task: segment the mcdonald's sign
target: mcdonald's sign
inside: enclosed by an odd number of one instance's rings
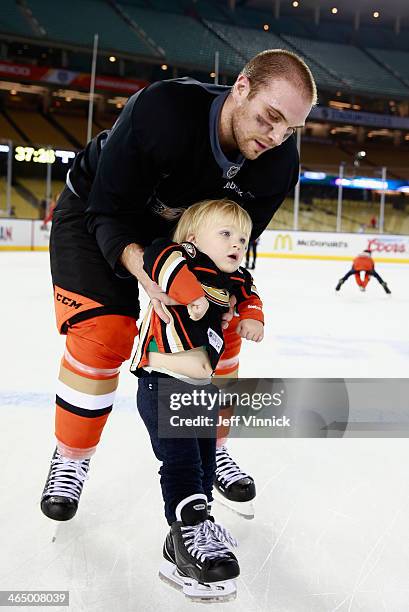
[[[274,242],[274,250],[287,250],[292,251],[293,249],[293,243],[292,238],[290,234],[282,234],[280,233],[276,235]]]

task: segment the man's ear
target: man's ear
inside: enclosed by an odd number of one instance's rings
[[[240,74],[237,78],[232,91],[233,97],[238,104],[242,103],[248,96],[250,92],[250,82],[247,76]]]
[[[189,234],[186,239],[187,242],[191,242],[193,243],[195,242],[195,238],[194,234]]]

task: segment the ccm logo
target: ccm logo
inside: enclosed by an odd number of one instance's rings
[[[57,293],[56,297],[57,301],[59,301],[63,304],[73,308],[77,309],[83,305],[84,304],[79,303],[72,299],[62,295],[62,294]]]

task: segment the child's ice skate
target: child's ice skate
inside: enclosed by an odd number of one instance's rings
[[[253,478],[241,470],[230,456],[226,447],[222,446],[216,449],[216,470],[214,483],[215,487],[215,500],[247,519],[254,519],[254,506],[253,501],[256,495],[256,490]]]
[[[208,514],[206,496],[202,494],[196,494],[181,501],[176,509],[177,521],[172,524],[170,532],[166,538],[163,549],[164,560],[159,571],[160,578],[178,590],[182,590],[186,597],[192,600],[201,602],[224,601],[236,598],[236,584],[235,579],[240,573],[238,562],[235,556],[227,545],[236,546],[236,542],[224,527],[215,523]]]

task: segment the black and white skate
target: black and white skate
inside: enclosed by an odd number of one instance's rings
[[[254,506],[253,501],[256,495],[256,490],[253,478],[241,470],[235,462],[230,456],[226,447],[223,446],[216,449],[216,470],[214,482],[215,489],[214,494],[215,500],[247,519],[254,519]]]
[[[208,516],[206,495],[198,494],[185,499],[177,506],[176,513],[177,521],[172,524],[170,533],[166,537],[163,549],[164,560],[159,571],[160,578],[175,588],[182,591],[186,597],[193,601],[203,602],[222,601],[232,600],[236,597],[236,584],[235,579],[240,573],[238,562],[235,556],[227,545],[236,546],[236,542],[223,526],[214,523],[213,518]]]
[[[76,460],[71,460],[61,456],[56,447],[52,458],[49,472],[42,495],[41,502],[41,510],[47,517],[57,521],[66,521],[71,519],[76,514],[81,493],[89,468],[90,459]]]
[[[337,291],[338,292],[343,284],[343,279],[340,279],[335,289],[335,291]]]
[[[387,294],[391,294],[391,292],[386,282],[383,282],[381,283],[384,289]]]

